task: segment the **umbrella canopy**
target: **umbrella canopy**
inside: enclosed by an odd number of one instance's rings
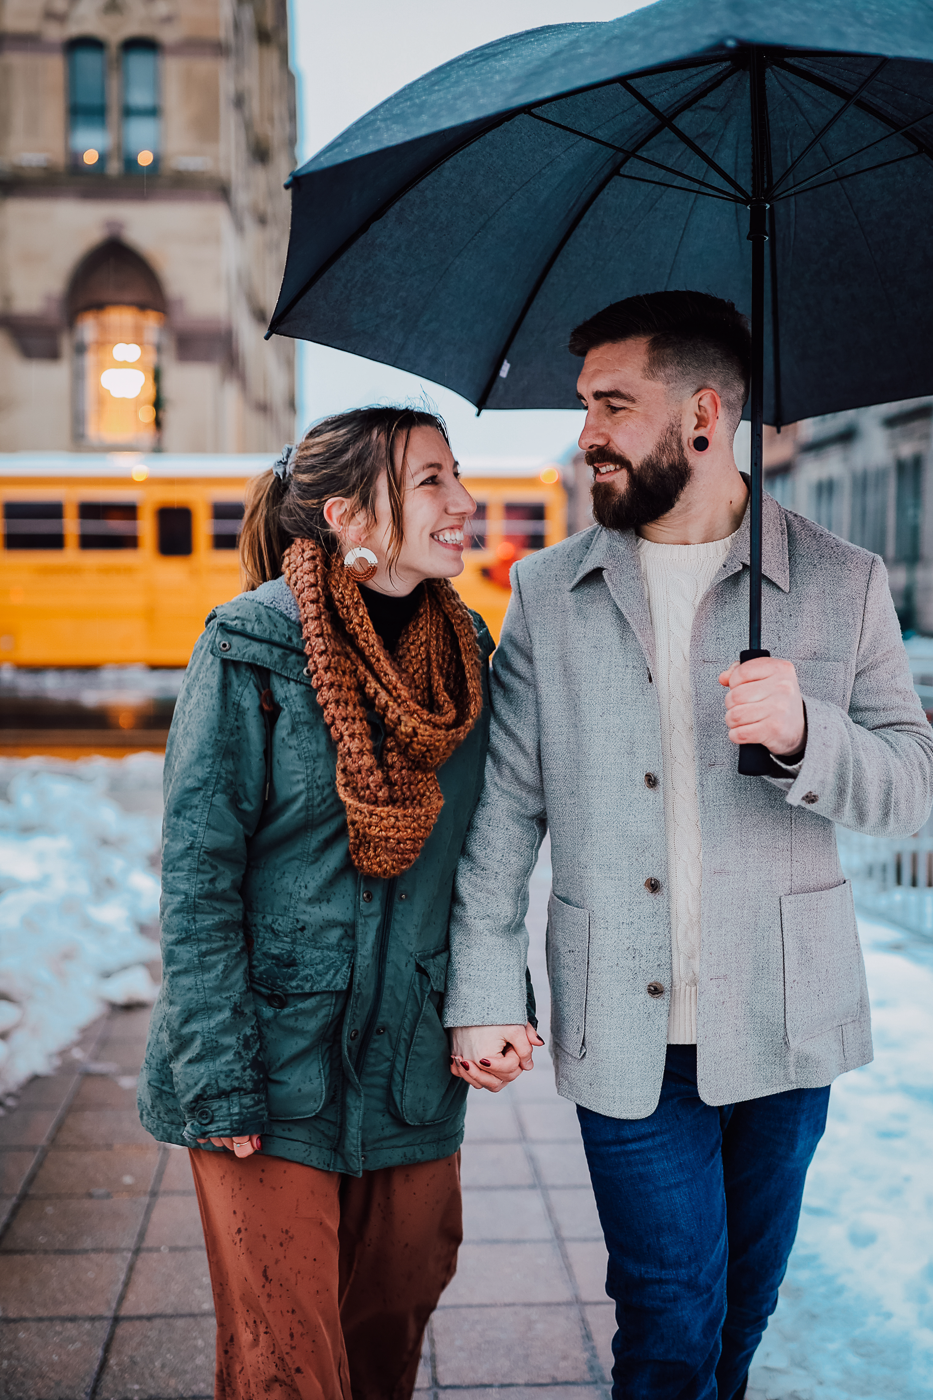
[[[613,22],[545,27],[489,44],[429,73],[366,115],[292,176],[293,220],[283,286],[269,331],[329,344],[440,381],[481,408],[574,408],[578,364],[565,347],[572,327],[613,301],[649,291],[687,287],[729,299],[750,313],[752,332],[749,648],[742,660],[761,652],[761,426],[933,391],[933,360],[928,307],[933,280],[933,8],[928,0],[663,0]],[[742,772],[766,772],[768,755],[749,746],[739,763]]]

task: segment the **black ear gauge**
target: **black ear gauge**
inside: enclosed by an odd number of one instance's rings
[[[707,437],[700,435],[693,440],[693,447],[696,452],[705,452],[709,446],[709,441]]]

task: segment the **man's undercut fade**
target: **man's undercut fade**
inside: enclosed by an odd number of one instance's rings
[[[597,347],[638,338],[648,338],[646,376],[683,391],[684,397],[704,388],[713,388],[719,394],[729,429],[734,435],[748,397],[750,379],[751,341],[748,322],[733,303],[708,294],[686,290],[658,292],[630,297],[612,304],[577,326],[569,338],[570,353],[582,358]]]

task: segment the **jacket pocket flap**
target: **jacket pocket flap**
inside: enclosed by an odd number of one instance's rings
[[[784,963],[785,1026],[789,1045],[793,1046],[858,1019],[861,1007],[862,962],[850,882],[846,881],[830,889],[815,892],[782,896],[780,900]]]
[[[449,956],[449,949],[445,948],[431,953],[417,953],[415,960],[428,977],[433,990],[443,994],[446,988],[447,972]]]
[[[256,947],[251,964],[251,981],[260,988],[285,993],[311,993],[345,990],[349,985],[353,963],[353,948],[301,950],[301,956],[296,956],[297,951],[294,946],[287,948],[279,946]]]
[[[546,954],[551,990],[551,1028],[553,1040],[566,1052],[580,1060],[585,1055],[585,1025],[589,950],[590,916],[587,910],[568,904],[552,893],[549,899]]]

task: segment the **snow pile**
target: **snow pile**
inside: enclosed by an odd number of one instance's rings
[[[779,1305],[753,1364],[747,1400],[915,1400],[933,1396],[933,993],[933,949],[928,941],[861,918],[859,924],[871,994],[875,1063],[841,1077],[833,1084],[827,1130],[809,1173],[799,1231]]]
[[[160,837],[157,817],[127,812],[107,794],[108,783],[119,766],[121,784],[151,786],[162,764],[159,755],[140,754],[124,760],[93,759],[65,765],[42,759],[0,760],[0,784],[6,783],[6,801],[0,800],[0,1094],[10,1094],[28,1078],[54,1069],[57,1055],[109,1004],[151,1003],[157,990],[145,965],[158,953],[152,941],[140,931],[158,916],[159,883],[151,865]]]

